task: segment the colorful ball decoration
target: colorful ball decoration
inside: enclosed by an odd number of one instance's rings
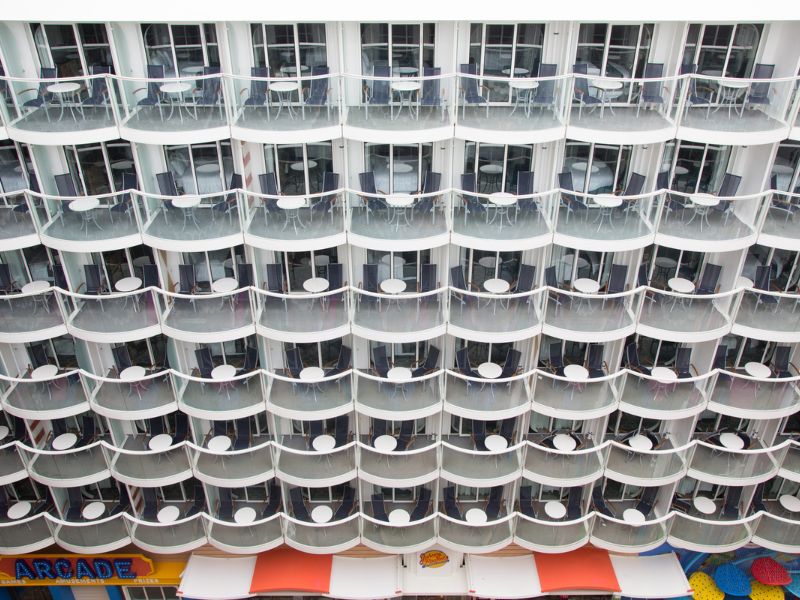
[[[731,563],[725,563],[718,566],[715,571],[713,578],[718,588],[726,594],[733,596],[748,596],[751,591],[750,579],[742,569]]]
[[[786,568],[771,557],[761,557],[754,560],[751,566],[751,573],[754,579],[763,584],[770,586],[783,586],[792,583],[792,578]]]
[[[757,580],[752,580],[751,585],[752,589],[749,595],[752,600],[784,600],[784,590],[779,586],[764,584]]]
[[[724,600],[725,595],[717,586],[713,579],[706,573],[698,571],[694,573],[690,576],[688,581],[693,592],[693,596],[694,600]]]

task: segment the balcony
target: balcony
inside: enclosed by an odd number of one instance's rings
[[[617,384],[621,383],[622,371],[600,378],[581,380],[573,380],[537,370],[531,397],[533,410],[551,417],[562,419],[584,420],[602,417],[612,412],[617,408],[618,398]]]
[[[605,471],[607,476],[619,482],[642,487],[652,487],[670,484],[681,480],[687,472],[688,461],[691,445],[676,448],[665,434],[659,434],[660,442],[652,450],[636,450],[626,443],[611,441]]]
[[[207,251],[227,248],[242,243],[242,234],[239,212],[239,200],[244,201],[245,197],[243,192],[212,189],[201,194],[183,193],[178,196],[166,196],[137,194],[134,199],[143,224],[142,231],[142,239],[145,244],[161,250],[178,251]],[[218,167],[214,162],[195,166],[199,170],[206,168],[212,171],[216,169],[213,180],[204,186],[208,187],[219,188]]]
[[[709,192],[694,194],[672,191],[663,193],[660,202],[660,218],[655,240],[657,244],[683,250],[690,250],[702,252],[721,252],[743,249],[755,243],[757,239],[756,231],[762,211],[766,210],[767,205],[764,201],[765,194],[731,197],[721,197]]]
[[[794,214],[797,205],[800,200],[800,194],[773,191],[770,195],[765,197],[769,203],[759,236],[759,243],[763,245],[791,250],[800,250],[800,231],[794,218]]]
[[[657,290],[647,287],[643,293],[643,303],[636,332],[654,338],[681,343],[703,342],[717,339],[729,333],[731,320],[730,309],[735,291],[711,295],[697,295]]]
[[[450,319],[447,330],[453,335],[472,341],[484,341],[494,334],[500,334],[504,342],[517,341],[535,336],[540,332],[542,323],[542,303],[547,291],[541,288],[537,291],[503,294],[469,292],[450,286]],[[491,313],[491,318],[486,317]]]
[[[135,517],[125,516],[129,523],[132,542],[141,549],[158,554],[172,554],[191,551],[207,543],[206,533],[204,526],[204,518],[202,514],[197,514],[191,517],[180,519],[171,523],[161,523],[144,521]]]
[[[498,451],[476,450],[471,437],[454,435],[443,436],[442,443],[441,476],[449,481],[460,485],[478,487],[490,487],[504,485],[513,481],[519,477],[522,465],[524,448],[523,444],[518,444],[507,449]]]
[[[75,370],[59,374],[51,378],[32,381],[28,378],[24,379],[6,380],[10,387],[3,397],[3,408],[10,414],[30,420],[48,420],[76,415],[85,412],[89,409],[88,398],[80,372]],[[55,368],[51,369],[56,372]]]
[[[529,550],[551,554],[571,551],[581,547],[588,543],[594,517],[590,514],[575,521],[561,522],[546,521],[530,518],[518,513],[514,538],[514,542],[520,546]]]
[[[715,71],[685,76],[681,101],[684,113],[681,118],[677,137],[691,141],[719,144],[758,144],[773,143],[784,139],[790,123],[794,84],[794,78],[770,79],[752,79],[720,77],[721,73]]]
[[[764,513],[755,525],[751,542],[762,547],[779,552],[797,553],[800,546],[800,522],[773,514]]]
[[[486,163],[481,168],[495,168],[485,173],[479,168],[478,192],[457,190],[452,195],[452,244],[475,248],[485,248],[487,243],[491,242],[492,248],[501,251],[515,251],[546,246],[552,242],[553,224],[553,208],[558,196],[551,192],[517,196],[501,192],[499,176],[503,169],[495,163]]]
[[[228,293],[192,294],[175,294],[167,292],[160,292],[164,307],[161,319],[164,334],[187,342],[204,343],[222,342],[241,338],[255,333],[250,291],[245,289]]]
[[[60,250],[74,252],[81,252],[89,245],[95,251],[107,251],[120,249],[142,243],[131,190],[116,193],[93,196],[47,196],[29,192],[31,202],[37,207],[33,214],[38,224],[42,242],[49,247]]]
[[[705,375],[697,377],[676,380],[672,382],[661,381],[648,375],[627,370],[620,398],[619,408],[625,412],[639,417],[663,420],[675,420],[690,417],[700,413],[706,408],[707,394],[713,375]]]
[[[144,435],[127,435],[121,448],[108,447],[108,451],[111,474],[117,480],[136,487],[155,487],[171,485],[183,481],[192,477],[191,462],[185,444],[175,445],[166,450],[149,450],[148,443],[151,438]]]
[[[673,512],[672,523],[667,541],[670,545],[698,552],[728,552],[740,548],[750,541],[753,519],[734,521],[716,521]]]
[[[17,520],[0,523],[0,552],[7,555],[24,554],[45,549],[54,543],[51,526],[44,514],[36,514],[32,516]]]
[[[465,376],[448,370],[447,377],[447,392],[445,398],[444,409],[451,414],[469,419],[490,420],[511,418],[521,415],[530,410],[530,394],[529,381],[530,373],[519,374],[509,378],[483,379]]]
[[[304,251],[317,250],[341,245],[346,242],[345,231],[345,223],[344,190],[340,190],[304,196],[293,196],[285,195],[273,196],[248,192],[240,192],[240,205],[243,209],[244,239],[247,244],[261,249],[281,251],[291,250]]]
[[[639,303],[639,293],[635,290],[612,294],[568,292],[549,287],[545,321],[543,332],[551,336],[569,340],[584,340],[589,338],[597,342],[607,342],[626,337],[635,331],[635,316]]]
[[[359,193],[350,192],[346,194],[348,202],[350,243],[357,246],[388,251],[421,249],[441,246],[449,242],[451,193],[438,191],[419,195],[412,189],[410,193],[398,193],[391,195]],[[396,178],[403,174],[394,173]],[[377,185],[386,185],[388,181]],[[398,163],[396,167],[405,163]]]
[[[77,523],[61,521],[53,525],[55,542],[62,548],[71,552],[85,554],[113,552],[129,545],[131,541],[123,514],[111,516],[84,523]]]
[[[35,291],[4,296],[0,302],[0,334],[4,335],[8,343],[21,343],[38,341],[55,338],[67,333],[67,329],[63,319],[60,300],[53,288],[42,291]]]
[[[216,140],[231,137],[228,125],[227,109],[229,105],[227,86],[223,85],[222,76],[218,74],[199,74],[191,77],[173,78],[140,78],[118,77],[120,126],[121,137],[139,143],[151,144],[194,143]]]
[[[13,104],[15,110],[8,115],[10,119],[7,125],[10,135],[21,142],[32,144],[62,144],[106,141],[118,138],[114,101],[114,82],[110,75],[102,74],[85,77],[27,79],[6,78],[6,88],[14,97],[5,99]],[[51,72],[55,76],[55,69],[42,69]]]
[[[391,343],[413,342],[440,336],[445,333],[444,307],[446,300],[446,288],[441,288],[432,292],[388,294],[384,293],[375,293],[353,289],[352,303],[355,308],[352,329],[353,334],[369,339]]]
[[[359,541],[359,526],[360,520],[358,514],[354,514],[341,521],[324,524],[306,523],[287,516],[283,517],[286,523],[285,534],[285,540],[286,544],[300,551],[315,554],[328,554],[342,552],[357,545]]]
[[[521,77],[477,76],[466,71],[458,74],[458,93],[456,137],[484,142],[505,144],[514,143],[538,143],[562,138],[565,133],[564,127],[567,120],[566,105],[571,94],[572,78],[568,76],[553,76],[534,78],[527,77],[528,73]]]
[[[646,77],[641,79],[603,77],[596,67],[590,66],[586,70],[590,70],[588,75],[574,74],[574,92],[568,94],[572,99],[567,134],[568,138],[592,142],[643,144],[665,141],[674,137],[675,125],[678,118],[678,108],[672,99],[679,91],[680,80],[674,77],[652,77],[646,75],[663,74],[645,72]],[[610,64],[606,70],[606,74],[613,72]]]
[[[375,519],[367,515],[362,515],[362,543],[373,550],[389,554],[399,554],[423,551],[433,545],[436,541],[436,515],[431,515],[420,521],[404,525],[393,524]]]
[[[63,292],[65,309],[69,312],[67,320],[68,331],[77,338],[100,343],[118,343],[137,340],[161,333],[159,317],[161,297],[150,289],[136,292],[91,295]]]
[[[170,373],[162,371],[148,374],[137,380],[93,377],[89,379],[93,388],[91,399],[92,411],[109,418],[123,420],[145,419],[165,415],[177,410],[177,396]]]
[[[792,440],[792,443],[788,444],[784,458],[779,471],[780,476],[795,482],[800,482],[800,444]]]
[[[348,138],[369,142],[386,142],[388,136],[400,136],[404,143],[442,140],[452,137],[453,85],[453,76],[430,73],[432,69],[425,69],[423,77],[416,71],[405,76],[391,77],[388,68],[385,76],[345,74],[342,79],[345,102],[344,135]]]
[[[441,410],[444,391],[442,371],[415,378],[411,382],[398,384],[362,371],[353,371],[356,377],[356,409],[360,414],[387,420],[406,420],[424,418],[437,414]]]
[[[293,343],[321,341],[344,336],[349,333],[348,306],[349,292],[343,287],[338,289],[318,294],[299,293],[287,294],[280,294],[254,289],[254,296],[258,303],[256,315],[256,329],[259,334],[274,340]]]
[[[312,449],[309,441],[305,437],[297,435],[287,435],[282,437],[282,443],[276,450],[276,474],[282,481],[294,486],[313,487],[323,487],[343,484],[357,476],[355,454],[355,443],[351,442],[329,452],[319,452]]]
[[[591,536],[591,542],[593,546],[627,554],[652,550],[660,546],[666,541],[670,520],[669,516],[663,517],[648,521],[642,524],[632,524],[621,519],[613,518],[597,513],[595,518]],[[614,503],[615,514],[621,514],[625,508],[633,508],[634,503]]]
[[[369,438],[365,437],[364,442],[359,442],[359,476],[362,480],[377,486],[394,487],[413,487],[425,484],[438,478],[438,445],[432,440],[415,437],[409,445],[413,447],[405,451],[393,451],[389,453],[378,451],[368,445]]]
[[[250,447],[236,450],[230,450],[223,452],[215,452],[194,444],[189,444],[194,451],[194,455],[192,459],[193,469],[196,478],[208,484],[220,487],[245,487],[260,484],[274,477],[274,470],[271,445],[269,436],[260,435],[250,440]]]
[[[750,419],[771,419],[784,417],[796,413],[800,400],[795,379],[762,379],[720,370],[707,408],[721,414]]]
[[[26,468],[21,455],[15,442],[11,442],[0,446],[0,485],[7,485],[27,478],[28,476]]]
[[[25,457],[30,477],[39,483],[54,487],[78,487],[98,482],[110,477],[110,472],[107,466],[105,456],[100,442],[95,442],[90,445],[62,451],[52,451],[30,448],[20,449],[20,453]]]
[[[797,306],[800,301],[800,295],[751,289],[743,291],[732,329],[732,333],[746,337],[752,337],[763,340],[787,343],[795,343],[800,341],[800,312],[796,311]]]
[[[721,446],[713,445],[704,441],[697,440],[694,454],[691,460],[688,475],[693,478],[712,484],[741,486],[759,483],[775,476],[786,452],[786,447],[764,448],[758,440],[753,440],[748,450],[731,450]]]
[[[514,515],[508,515],[498,520],[480,524],[458,521],[440,513],[439,518],[439,540],[441,544],[456,551],[480,554],[494,552],[508,545],[513,540],[513,529]]]
[[[233,554],[247,554],[267,551],[277,547],[283,543],[282,521],[280,515],[274,515],[266,519],[263,519],[244,525],[222,521],[212,518],[208,518],[208,542],[217,549]]]
[[[303,65],[302,77],[292,77],[285,67],[280,70],[284,77],[257,77],[225,76],[225,83],[228,90],[228,97],[232,99],[231,133],[233,138],[258,143],[289,143],[322,140],[339,137],[339,117],[340,77],[319,72],[317,66],[310,74]],[[265,68],[254,68],[251,72],[262,70],[264,75],[269,71]]]
[[[23,191],[0,194],[0,251],[5,251],[32,246],[40,243],[30,206],[35,205],[36,198],[27,196]],[[24,186],[24,181],[19,183]]]
[[[352,411],[351,374],[346,373],[319,379],[315,381],[294,379],[270,373],[270,383],[267,407],[269,411],[280,417],[299,420],[318,420],[337,417]]]
[[[559,487],[570,487],[581,486],[592,482],[603,476],[606,452],[604,448],[596,448],[590,439],[585,439],[580,447],[570,451],[562,451],[544,446],[539,444],[544,436],[537,435],[528,441],[523,472],[523,478],[545,485]]]
[[[211,420],[229,420],[252,416],[265,410],[264,399],[266,393],[262,388],[262,379],[260,370],[251,374],[244,374],[228,379],[206,379],[174,373],[175,385],[178,391],[178,403],[180,410],[197,418]]]

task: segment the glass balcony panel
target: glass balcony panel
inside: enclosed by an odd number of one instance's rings
[[[94,388],[92,398],[93,408],[97,411],[98,407],[103,415],[114,418],[129,419],[137,419],[139,414],[155,412],[171,412],[170,408],[174,408],[177,399],[169,372],[147,374],[139,380],[121,380],[117,378],[93,378]]]
[[[359,537],[359,519],[357,515],[352,515],[347,520],[323,525],[299,522],[291,518],[286,518],[286,538],[288,544],[316,550],[343,550],[357,544]]]
[[[492,172],[495,178],[483,177],[477,193],[457,190],[452,195],[452,224],[453,232],[462,235],[487,240],[503,239],[507,241],[512,240],[525,240],[544,236],[549,244],[553,228],[552,208],[557,200],[557,195],[549,192],[521,196],[502,194],[498,192],[500,184],[499,175],[502,171]],[[498,164],[489,163],[481,166],[501,168]]]
[[[349,229],[354,234],[372,239],[396,241],[405,240],[418,240],[447,234],[449,230],[450,202],[451,192],[437,192],[425,194],[416,194],[416,189],[409,192],[399,192],[395,195],[347,193],[349,208]],[[403,175],[396,172],[395,178]]]
[[[454,106],[453,77],[449,75],[432,75],[428,69],[423,73],[412,67],[395,67],[394,73],[387,71],[386,76],[375,76],[375,71],[369,75],[356,75],[346,74],[342,77],[346,101],[345,114],[345,124],[351,127],[364,129],[398,131],[418,131],[446,127],[451,123],[451,112]],[[398,69],[413,69],[414,72],[398,73]]]
[[[534,409],[548,415],[565,418],[568,413],[576,419],[591,418],[590,414],[599,416],[611,412],[617,404],[618,396],[617,386],[621,383],[622,372],[601,378],[589,379],[585,381],[574,381],[542,371],[537,371],[532,397]]]
[[[609,194],[586,194],[575,192],[561,192],[556,229],[556,233],[584,240],[595,240],[600,242],[632,240],[653,236],[658,210],[658,195],[654,193],[634,196],[626,196]],[[583,209],[578,208],[575,202],[584,205]]]
[[[126,437],[122,448],[114,451],[109,450],[111,457],[110,463],[112,474],[115,478],[125,481],[131,484],[148,482],[167,481],[171,483],[191,477],[191,462],[185,445],[175,446],[163,451],[154,451],[149,449],[147,444],[150,438],[143,435],[130,435]]]
[[[46,331],[53,328],[64,327],[64,321],[60,299],[52,288],[48,291],[23,293],[3,296],[0,302],[0,334],[8,334],[12,335]]]
[[[201,194],[183,193],[178,196],[136,195],[137,205],[142,218],[144,235],[168,241],[206,241],[224,238],[236,239],[241,236],[241,227],[239,213],[239,199],[244,197],[241,192],[223,190],[217,165],[210,163],[195,168],[209,167],[218,171],[206,184],[200,177],[203,173],[197,173]]]
[[[191,132],[227,126],[227,91],[219,74],[198,74],[191,77],[151,79],[118,78],[121,122],[121,126],[141,132]]]
[[[351,386],[351,376],[347,374],[331,376],[316,382],[307,382],[271,373],[268,403],[270,410],[276,410],[287,416],[292,416],[299,419],[310,419],[314,413],[335,410],[351,405],[352,401]]]
[[[192,549],[205,543],[206,535],[202,516],[199,514],[192,517],[167,524],[157,523],[152,523],[131,518],[131,538],[134,544],[146,549],[152,549],[160,553],[168,553],[182,550],[187,548]]]
[[[0,523],[0,550],[5,554],[11,554],[27,552],[43,549],[51,545],[53,541],[50,525],[42,513],[28,518],[15,521]]]
[[[643,551],[660,545],[666,538],[669,519],[664,519],[654,522],[650,522],[640,525],[634,525],[620,519],[610,518],[597,512],[592,532],[592,543],[596,546],[609,549],[617,549],[632,552],[638,549]],[[614,506],[615,514],[622,514],[623,506]],[[633,508],[632,505],[626,508]]]
[[[729,327],[730,319],[729,309],[733,293],[697,296],[647,288],[643,293],[643,304],[640,315],[640,323],[644,325],[675,334],[698,333],[707,333]]]
[[[471,437],[450,435],[443,438],[442,449],[442,475],[450,481],[464,485],[501,485],[500,481],[513,480],[519,473],[521,467],[522,453],[520,444],[501,452],[476,451]]]
[[[530,391],[528,382],[530,373],[517,375],[513,378],[502,378],[491,380],[474,378],[448,371],[447,380],[446,409],[450,412],[457,413],[468,418],[490,419],[516,415],[525,410],[529,406]]]
[[[258,324],[263,328],[289,334],[321,332],[348,326],[348,294],[346,288],[339,288],[339,290],[329,291],[319,294],[277,294],[260,290],[255,291],[258,302]]]
[[[638,305],[639,294],[635,292],[625,292],[617,294],[583,294],[549,288],[545,323],[550,326],[579,334],[607,332],[633,327],[635,320],[633,312]]]
[[[800,545],[800,522],[794,521],[767,513],[764,513],[761,517],[756,526],[753,536],[753,543],[778,551],[783,551],[796,552]]]
[[[129,191],[93,196],[66,197],[56,196],[46,196],[29,192],[32,201],[43,208],[33,212],[37,219],[42,236],[66,242],[100,242],[130,236],[139,236],[139,227],[132,197],[133,193]]]
[[[787,448],[780,470],[780,475],[792,481],[800,481],[800,445],[796,442],[792,442]]]
[[[27,79],[9,79],[7,89],[14,97],[14,103],[17,108],[15,116],[8,125],[29,132],[56,133],[82,132],[116,126],[115,111],[112,98],[113,79],[108,75],[97,75],[85,77]]]
[[[459,522],[440,514],[439,519],[439,536],[443,543],[477,552],[491,550],[509,543],[513,536],[512,528],[513,522],[513,517],[508,517],[504,520],[478,525],[474,523]]]
[[[250,375],[241,375],[229,380],[202,379],[197,377],[191,377],[174,373],[174,385],[178,391],[179,405],[188,413],[198,417],[219,420],[244,416],[240,411],[245,411],[250,414],[263,411],[265,393],[262,389],[262,379],[260,370]]]
[[[588,542],[593,520],[593,517],[586,517],[581,520],[564,523],[541,521],[529,518],[523,515],[517,515],[517,521],[515,529],[515,542],[526,549],[535,550],[545,550],[550,552],[573,549],[581,546]]]
[[[705,406],[706,400],[706,389],[713,376],[709,376],[677,380],[673,382],[663,382],[644,374],[628,371],[626,375],[619,405],[627,412],[641,416],[650,416],[654,419],[657,412],[659,418],[670,420],[701,412]]]
[[[210,543],[234,553],[257,551],[278,545],[282,542],[283,536],[280,516],[276,515],[267,520],[261,520],[245,525],[238,525],[209,519],[209,531],[208,535]]]
[[[129,533],[123,516],[119,514],[114,516],[88,523],[76,523],[62,522],[55,526],[55,535],[56,543],[73,552],[84,552],[88,553],[95,552],[100,548],[105,552],[120,548],[130,543]]]
[[[732,549],[740,547],[749,542],[751,533],[751,528],[749,522],[737,521],[728,522],[720,521],[714,521],[692,517],[678,513],[674,513],[668,539],[669,543],[681,547],[701,550],[707,548],[711,550],[715,548],[726,549]]]
[[[746,290],[742,293],[741,300],[736,315],[735,324],[777,334],[784,333],[788,331],[798,331],[800,327],[800,311],[796,310],[800,299],[800,295],[750,290]]]
[[[242,196],[242,205],[245,209],[245,234],[254,238],[275,241],[319,240],[345,233],[345,223],[344,190],[340,188],[336,191],[302,196],[294,196],[282,195],[276,196],[246,192]],[[286,209],[277,204],[281,200],[287,201],[281,203]]]
[[[401,552],[408,549],[430,546],[435,542],[436,534],[435,526],[436,522],[435,516],[431,515],[424,521],[402,526],[374,520],[367,517],[362,518],[362,535],[367,545],[389,552]]]
[[[615,477],[619,480],[632,483],[638,482],[642,485],[656,485],[679,480],[685,475],[687,467],[687,458],[690,446],[675,448],[669,439],[662,436],[662,441],[651,451],[635,450],[626,444],[622,444],[615,441],[611,441],[606,468],[607,476]]]
[[[488,333],[508,333],[521,332],[540,326],[542,318],[542,302],[545,297],[546,290],[540,289],[533,292],[498,294],[470,292],[450,287],[450,324],[475,332]]]
[[[443,308],[446,301],[446,287],[432,292],[418,293],[402,293],[397,295],[372,293],[355,289],[352,301],[355,307],[354,325],[379,332],[404,334],[429,330],[444,325],[444,313]]]
[[[33,381],[26,379],[10,382],[10,388],[3,402],[12,414],[30,419],[48,419],[62,417],[68,414],[77,414],[88,409],[88,397],[80,372],[76,370],[59,374],[50,379]]]
[[[800,195],[781,191],[771,193],[767,198],[769,205],[766,211],[766,216],[760,233],[792,240],[796,242],[800,237],[800,231],[795,220],[794,216],[800,201]],[[785,186],[789,185],[787,181]]]
[[[443,386],[442,381],[442,371],[415,378],[409,383],[397,384],[376,376],[358,371],[352,371],[356,376],[356,402],[374,416],[384,413],[381,418],[390,419],[416,418],[415,414],[422,416],[434,414],[440,409]]]
[[[786,451],[786,447],[771,449],[764,449],[759,440],[753,440],[748,450],[735,451],[697,440],[695,451],[690,464],[689,475],[697,479],[708,481],[728,480],[729,485],[745,485],[748,480],[755,482],[764,481],[775,475]]]
[[[786,411],[793,412],[800,400],[797,388],[797,380],[782,379],[778,380],[768,380],[754,378],[741,374],[721,370],[717,376],[712,395],[710,408],[724,413],[752,418],[770,418],[769,413],[773,411]]]
[[[20,452],[18,452],[16,444],[12,442],[0,447],[0,481],[7,483],[12,483],[27,477],[26,468]]]
[[[99,481],[109,476],[106,460],[100,441],[81,448],[62,451],[49,451],[26,449],[21,451],[27,458],[28,470],[32,478],[42,483],[59,487],[74,487],[75,480],[82,480],[91,479]]]
[[[485,130],[516,132],[528,132],[543,131],[563,127],[567,119],[566,103],[571,96],[572,81],[570,76],[546,77],[533,78],[527,73],[512,77],[488,77],[459,73],[458,78],[458,90],[457,121],[459,126]]]
[[[37,198],[32,195],[27,197],[23,191],[0,194],[0,240],[12,240],[16,238],[33,235],[37,233],[30,204],[37,202]]]
[[[251,305],[250,290],[243,289],[231,293],[220,293],[185,295],[161,293],[163,305],[162,322],[164,326],[189,334],[205,334],[229,332],[253,325],[253,317],[251,313]]]
[[[156,300],[157,295],[150,289],[136,292],[92,295],[65,293],[70,299],[65,304],[72,309],[67,321],[72,327],[88,333],[103,334],[125,333],[158,326],[160,308]]]
[[[755,234],[756,228],[764,204],[761,195],[730,197],[719,197],[709,189],[706,193],[690,194],[674,191],[664,192],[661,198],[661,217],[658,228],[658,234],[695,242],[699,240],[717,242],[741,240]],[[754,202],[757,206],[757,210],[753,210]]]
[[[277,449],[277,469],[282,479],[289,477],[293,480],[302,481],[303,485],[312,487],[316,486],[329,485],[324,481],[341,479],[355,473],[356,465],[355,454],[355,444],[346,445],[329,452],[318,452],[311,449],[310,441],[303,436],[295,435],[288,435],[282,437],[281,444]]]
[[[246,479],[251,480],[266,481],[271,475],[273,468],[272,452],[268,440],[268,436],[258,436],[252,439],[250,448],[219,453],[212,453],[200,447],[195,447],[194,466],[197,477],[207,482],[211,480],[235,482]]]
[[[565,452],[537,445],[543,436],[537,436],[538,439],[531,439],[527,446],[523,474],[525,478],[544,484],[560,485],[569,486],[579,484],[569,482],[581,482],[592,481],[602,476],[605,463],[605,451],[601,448],[594,448],[591,440],[585,439],[579,449]]]
[[[374,483],[379,483],[375,480],[385,480],[387,485],[399,485],[406,481],[409,486],[421,481],[434,480],[438,474],[438,455],[437,446],[433,444],[426,446],[426,440],[413,438],[408,451],[394,451],[390,453],[380,452],[372,448],[369,444],[369,437],[365,437],[364,442],[359,444],[360,449],[359,458],[359,469],[362,477],[366,477]]]
[[[267,132],[274,131],[285,132],[300,131],[339,126],[340,76],[310,71],[302,64],[300,77],[296,76],[296,67],[283,67],[279,70],[281,77],[257,77],[226,76],[225,81],[234,104],[231,125],[235,127]]]

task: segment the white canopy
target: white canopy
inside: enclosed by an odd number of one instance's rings
[[[191,555],[184,571],[178,591],[179,596],[200,600],[234,600],[255,595],[250,593],[250,588],[256,561],[256,557],[224,558]]]
[[[400,594],[399,578],[400,558],[395,556],[375,558],[351,558],[334,556],[332,562],[329,596],[351,600],[371,600],[379,598],[390,598]]]
[[[674,552],[660,555],[648,556],[624,555],[609,555],[623,596],[637,598],[673,598],[691,595],[691,588]]]
[[[479,597],[489,597],[509,599],[541,596],[542,592],[535,563],[531,554],[520,556],[514,556],[494,558],[470,554],[467,558],[467,574],[469,586],[469,594]]]

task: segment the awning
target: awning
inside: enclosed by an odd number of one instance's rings
[[[199,600],[234,600],[240,598],[254,596],[250,591],[250,584],[256,564],[256,557],[228,558],[221,558],[191,555],[186,565],[177,594],[186,597]]]
[[[674,598],[683,597],[691,594],[691,587],[682,568],[675,554],[670,553],[655,556],[611,555],[610,559],[619,584],[622,596],[637,598]]]
[[[469,588],[469,594],[480,597],[508,598],[509,599],[534,597],[542,595],[540,583],[535,564],[532,555],[493,558],[471,554],[467,559],[467,573]]]
[[[534,553],[534,557],[542,592],[556,592],[561,591],[584,590],[619,592],[620,588],[608,551],[594,548],[582,548],[574,551],[557,554],[548,554]]]
[[[271,551],[262,553],[257,556],[255,567],[249,587],[249,594],[271,593],[284,591],[323,594],[328,594],[330,590],[332,561],[333,555],[322,555],[304,553],[291,548],[279,548]]]
[[[399,557],[393,556],[374,558],[351,558],[334,556],[331,571],[329,596],[351,600],[369,600],[394,597],[401,593],[399,581],[400,563]]]

